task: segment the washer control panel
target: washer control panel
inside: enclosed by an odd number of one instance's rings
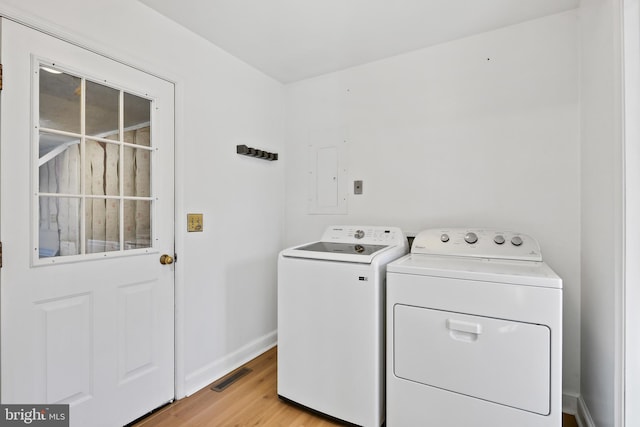
[[[419,254],[460,256],[535,261],[542,261],[541,251],[538,242],[532,237],[525,234],[497,229],[450,228],[430,229],[422,231],[416,235],[410,253]]]
[[[356,243],[364,244],[401,245],[406,244],[406,238],[402,230],[396,227],[370,226],[331,226],[326,229],[321,239],[325,242]]]

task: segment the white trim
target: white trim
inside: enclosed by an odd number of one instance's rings
[[[597,427],[593,420],[590,414],[586,404],[584,400],[580,394],[577,400],[577,407],[576,420],[579,426],[580,427]]]
[[[176,255],[185,254],[185,234],[183,230],[182,213],[186,211],[184,197],[185,192],[180,184],[184,182],[185,169],[184,151],[179,149],[179,141],[184,133],[184,92],[182,83],[174,83],[174,184],[174,251]],[[186,322],[184,314],[186,309],[185,299],[184,274],[183,264],[176,259],[174,274],[175,328],[175,398],[179,399],[186,396],[185,359],[185,336],[184,331]]]
[[[213,382],[255,358],[261,354],[274,347],[277,343],[277,331],[272,331],[235,351],[187,375],[185,387],[186,392],[184,396],[180,396],[180,398],[190,395],[206,387]]]
[[[571,414],[575,416],[577,413],[577,403],[579,395],[575,393],[563,393],[562,405],[562,409],[563,413]]]
[[[616,369],[616,391],[620,396],[620,402],[616,403],[615,410],[619,427],[638,425],[640,416],[635,404],[640,388],[640,370],[637,363],[640,349],[640,336],[636,328],[630,326],[637,324],[640,317],[635,306],[640,294],[640,267],[637,262],[640,251],[640,246],[635,238],[640,229],[636,219],[640,210],[640,198],[637,193],[640,185],[640,175],[638,171],[638,141],[640,137],[640,127],[636,119],[640,111],[640,97],[638,93],[640,82],[638,75],[640,68],[640,45],[638,38],[640,31],[640,2],[636,0],[623,0],[622,14],[623,86],[622,92],[624,100],[623,112],[624,130],[623,148],[624,152],[623,167],[624,172],[623,191],[624,202],[623,221],[626,253],[623,259],[625,263],[623,282],[620,296],[621,306],[617,308],[616,324],[620,323],[621,342],[620,346],[619,369]]]
[[[596,427],[585,402],[581,395],[573,393],[563,393],[563,413],[569,414],[574,416],[579,427]]]

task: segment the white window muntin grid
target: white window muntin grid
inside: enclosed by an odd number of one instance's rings
[[[155,99],[148,94],[143,94],[106,80],[92,77],[87,74],[45,59],[34,57],[32,59],[32,92],[31,175],[32,200],[30,212],[32,220],[31,238],[33,250],[31,258],[33,266],[48,265],[135,255],[158,252],[157,241],[154,231],[157,201],[154,192],[155,172],[155,155],[158,151],[153,142],[153,126],[155,115]],[[58,130],[39,126],[39,108],[40,86],[39,75],[41,67],[49,67],[81,79],[81,132],[77,133]],[[76,255],[48,257],[41,258],[39,254],[39,200],[41,196],[75,198],[80,200],[80,254]],[[39,191],[39,168],[40,164],[39,149],[41,132],[64,136],[76,137],[79,141],[81,162],[80,171],[81,188],[79,194],[48,193]],[[119,196],[85,194],[86,140],[96,141],[119,145],[118,173],[119,185]],[[110,200],[119,200],[119,250],[114,251],[86,254],[86,201],[93,199]],[[118,140],[106,139],[106,135],[88,136],[85,132],[85,119],[86,81],[91,81],[119,91]],[[150,151],[150,197],[133,196],[124,196],[123,163],[125,147]],[[150,247],[137,249],[125,249],[124,234],[124,201],[150,201]],[[150,123],[124,129],[124,93],[131,94],[150,101]],[[124,132],[149,124],[150,130],[150,146],[140,145],[124,142]]]

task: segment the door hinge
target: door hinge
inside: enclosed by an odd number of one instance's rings
[[[2,242],[0,242],[0,268],[2,268]]]
[[[2,68],[2,64],[0,64],[0,90],[2,90],[3,86],[2,79],[3,75]]]

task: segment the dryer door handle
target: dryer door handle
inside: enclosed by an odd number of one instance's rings
[[[478,335],[482,333],[482,325],[478,323],[459,320],[453,319],[447,319],[446,324],[448,329],[452,331],[456,331]]]

